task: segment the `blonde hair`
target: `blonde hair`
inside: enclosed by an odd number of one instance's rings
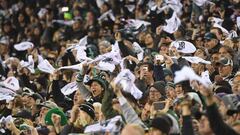
[[[86,127],[84,126],[89,125],[93,123],[94,121],[87,113],[81,110],[80,109],[79,115],[76,121],[74,122],[74,126],[77,127]]]
[[[94,110],[100,112],[101,110],[102,104],[98,102],[94,102],[96,103],[93,103]]]

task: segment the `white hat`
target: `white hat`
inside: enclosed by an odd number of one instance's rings
[[[69,83],[62,88],[61,91],[64,95],[69,95],[76,91],[77,90],[78,90],[77,82],[74,81],[74,82]]]
[[[2,82],[0,82],[0,86],[3,86],[1,87],[6,88],[12,91],[12,93],[14,93],[18,90],[20,89],[19,83],[18,79],[12,76],[13,77],[8,77],[7,79]]]
[[[14,47],[17,51],[24,51],[30,48],[33,48],[34,46],[35,45],[31,42],[25,41],[27,42],[22,42],[18,44],[15,44]]]
[[[46,60],[44,60],[40,63],[39,63],[37,67],[38,67],[38,69],[42,71],[43,72],[44,72],[48,73],[53,74],[53,73],[55,70],[55,68],[50,64],[48,60],[44,59]]]
[[[176,12],[174,12],[171,18],[166,20],[167,25],[164,25],[163,28],[164,31],[171,34],[178,30],[178,28],[181,24],[181,21],[177,16]]]
[[[173,41],[170,46],[170,48],[175,47],[176,48],[178,52],[185,53],[185,54],[194,53],[196,51],[196,47],[190,42],[186,41]]]
[[[123,69],[117,76],[115,79],[115,84],[121,84],[121,85],[123,89],[123,91],[127,92],[134,96],[134,98],[139,99],[141,98],[143,93],[136,87],[134,83],[135,79],[135,77],[131,72],[129,69]]]
[[[194,57],[188,56],[187,56],[182,57],[191,63],[196,63],[196,64],[200,63],[204,64],[208,64],[208,65],[212,63],[209,61],[207,61],[199,57],[195,56]]]

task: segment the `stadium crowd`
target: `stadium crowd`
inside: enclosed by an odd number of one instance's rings
[[[105,135],[235,135],[240,134],[240,27],[240,0],[235,0],[0,0],[0,7],[0,135],[73,135],[82,134]]]

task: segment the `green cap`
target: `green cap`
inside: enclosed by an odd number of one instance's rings
[[[107,88],[107,81],[103,79],[100,75],[94,77],[93,78],[86,83],[86,84],[90,86],[93,82],[98,82],[104,89],[105,91]]]
[[[62,126],[67,124],[67,118],[63,112],[59,109],[58,108],[54,108],[54,109],[49,110],[46,115],[45,117],[45,121],[46,125],[53,125],[52,118],[51,120],[52,114],[56,114],[60,116],[61,118],[61,122],[60,122]]]
[[[209,32],[205,34],[204,37],[205,40],[217,39],[216,35],[213,33]]]

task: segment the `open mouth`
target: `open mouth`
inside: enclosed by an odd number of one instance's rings
[[[97,92],[95,89],[92,89],[92,94],[95,96]]]

